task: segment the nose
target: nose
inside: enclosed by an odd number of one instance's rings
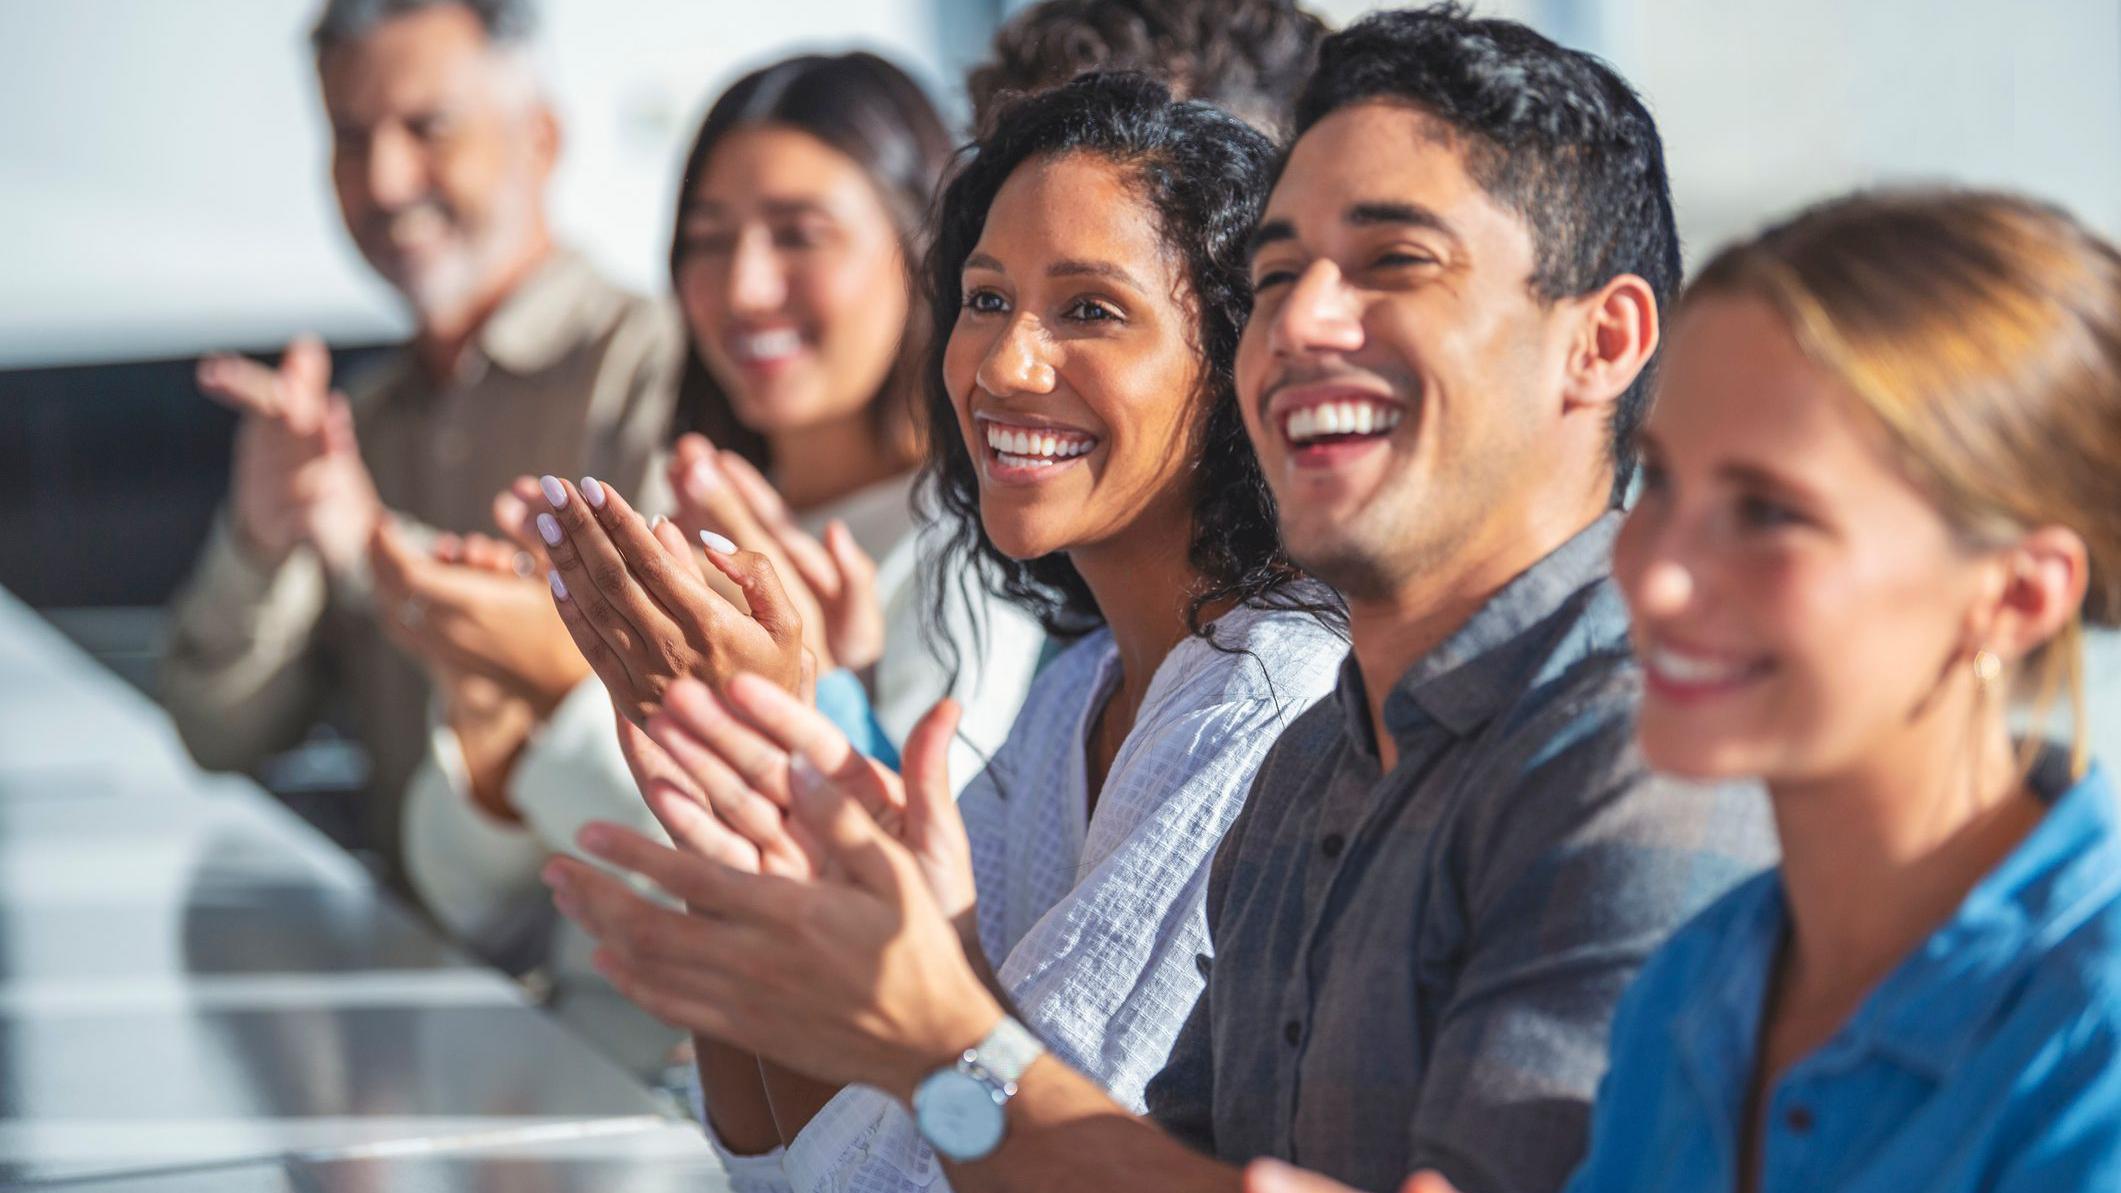
[[[1045,351],[1045,337],[1026,317],[1021,315],[1010,320],[997,336],[982,359],[975,376],[976,384],[989,393],[1000,397],[1019,393],[1044,394],[1051,393],[1055,385],[1055,370]]]
[[[1274,355],[1284,358],[1322,352],[1351,352],[1361,348],[1363,341],[1360,307],[1333,261],[1322,259],[1311,262],[1291,285],[1291,289],[1271,319],[1269,346]]]
[[[425,155],[408,129],[387,125],[375,131],[366,146],[363,181],[372,203],[387,212],[408,206],[426,196],[430,188]]]
[[[734,248],[729,277],[729,301],[732,310],[739,313],[763,314],[779,311],[786,303],[788,292],[787,278],[778,254],[774,252],[769,235],[764,228],[750,228],[741,233]]]

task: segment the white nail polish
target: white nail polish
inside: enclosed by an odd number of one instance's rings
[[[649,522],[649,530],[653,533],[658,530],[663,523],[668,520],[664,515],[658,514]]]
[[[694,465],[688,476],[688,487],[695,497],[703,498],[713,493],[720,485],[720,478],[713,465],[702,459]]]
[[[825,786],[826,781],[824,775],[811,760],[801,752],[789,754],[788,768],[791,787],[796,791],[807,794],[817,792]]]
[[[711,552],[727,555],[734,554],[738,547],[732,540],[711,531],[702,530],[699,535],[700,540],[705,548]]]
[[[592,508],[603,509],[606,500],[603,487],[593,476],[584,476],[579,484],[579,488],[585,499]]]
[[[549,545],[556,546],[561,542],[562,536],[561,529],[556,519],[549,513],[542,512],[537,515],[536,522],[540,536]]]
[[[568,600],[568,593],[565,583],[557,571],[550,571],[548,575],[549,585],[556,599]]]
[[[559,480],[550,474],[540,477],[540,486],[547,500],[554,509],[564,509],[568,500],[567,492]]]

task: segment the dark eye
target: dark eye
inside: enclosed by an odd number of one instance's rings
[[[1274,287],[1293,283],[1297,276],[1294,271],[1285,269],[1269,269],[1253,281],[1253,291],[1257,293]]]
[[[1120,317],[1117,311],[1105,304],[1092,299],[1085,298],[1078,300],[1067,308],[1065,315],[1069,319],[1080,322],[1118,321]]]
[[[415,117],[408,122],[408,129],[419,140],[431,143],[445,139],[454,131],[455,121],[450,115],[442,113],[431,113]]]
[[[1748,528],[1766,530],[1795,524],[1804,520],[1794,509],[1761,495],[1745,495],[1738,500],[1738,513],[1741,523]]]
[[[684,233],[680,246],[680,256],[689,257],[727,256],[732,250],[735,242],[734,233],[718,231],[704,231]]]
[[[1434,265],[1436,262],[1434,258],[1425,254],[1404,250],[1391,250],[1380,255],[1372,262],[1373,268],[1392,269]]]
[[[776,247],[795,250],[809,249],[818,246],[824,239],[823,229],[813,225],[795,224],[774,228],[773,241]]]
[[[976,314],[999,314],[1007,312],[1007,302],[1001,295],[990,289],[981,288],[970,291],[964,295],[963,308]]]

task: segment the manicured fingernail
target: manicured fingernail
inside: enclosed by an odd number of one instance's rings
[[[727,555],[735,553],[737,549],[736,544],[732,540],[711,531],[701,530],[699,537],[704,547],[711,552]]]
[[[703,459],[695,463],[688,476],[687,482],[689,489],[696,498],[704,498],[719,488],[722,482],[718,471],[710,461]]]
[[[788,768],[791,785],[796,791],[806,794],[814,793],[824,786],[825,780],[821,771],[803,754],[799,752],[789,755]]]
[[[552,475],[545,475],[540,478],[540,486],[546,498],[554,509],[564,509],[569,499],[566,490],[560,481]]]
[[[551,590],[556,598],[563,601],[569,599],[567,587],[557,571],[552,571],[547,573]]]
[[[597,824],[591,824],[580,830],[577,835],[577,840],[582,848],[591,852],[599,852],[610,846],[610,833]]]
[[[556,861],[546,864],[541,873],[541,879],[549,887],[555,891],[564,891],[570,888],[570,880],[563,866]]]
[[[649,527],[651,533],[657,531],[664,522],[668,520],[664,515],[657,514],[650,522]]]
[[[600,509],[604,507],[605,501],[605,494],[602,485],[593,476],[584,476],[580,482],[579,487],[585,499],[592,508]]]
[[[541,537],[549,545],[557,546],[562,541],[562,531],[556,519],[549,513],[542,512],[537,515],[536,522]]]

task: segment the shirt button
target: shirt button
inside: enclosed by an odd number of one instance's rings
[[[1300,1043],[1302,1032],[1301,1023],[1294,1018],[1286,1022],[1284,1029],[1284,1038],[1291,1047]]]
[[[1209,977],[1212,962],[1209,954],[1199,952],[1195,959],[1196,968],[1203,978]]]
[[[1815,1124],[1813,1114],[1803,1106],[1789,1108],[1785,1116],[1785,1123],[1791,1131],[1801,1134],[1809,1132]]]
[[[1337,858],[1344,850],[1346,842],[1344,835],[1333,833],[1323,838],[1319,846],[1327,858]]]

